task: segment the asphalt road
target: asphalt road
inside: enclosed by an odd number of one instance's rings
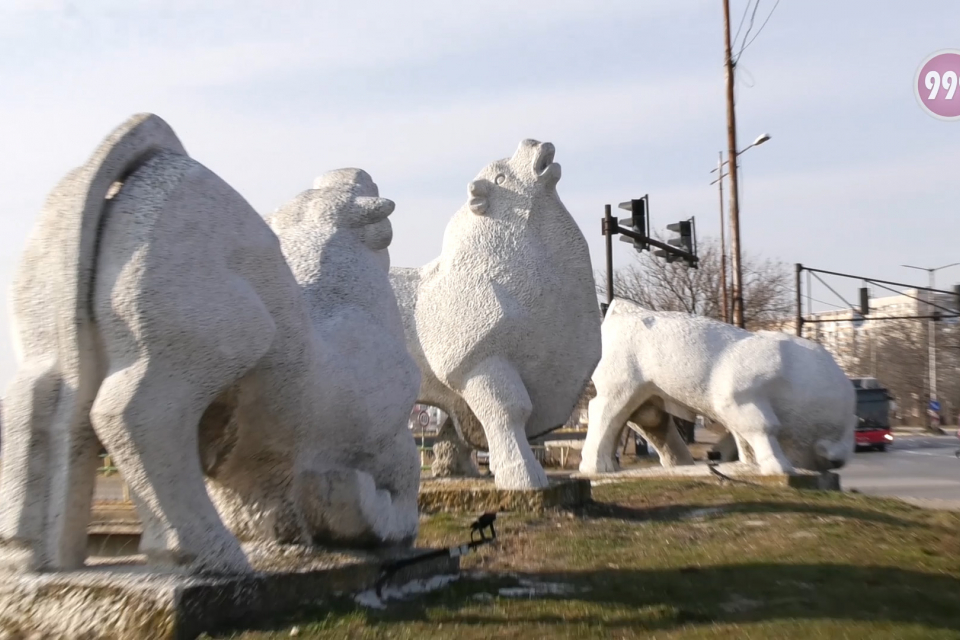
[[[854,458],[840,471],[842,487],[846,490],[855,489],[865,494],[902,498],[914,503],[960,510],[960,460],[954,454],[960,446],[960,440],[952,436],[895,436],[895,442],[884,452],[867,451],[855,454]]]

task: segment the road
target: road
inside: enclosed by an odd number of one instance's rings
[[[844,490],[855,489],[866,494],[903,498],[911,502],[925,506],[937,506],[960,510],[960,460],[954,456],[960,444],[955,436],[896,436],[894,443],[884,452],[859,452],[840,472]]]

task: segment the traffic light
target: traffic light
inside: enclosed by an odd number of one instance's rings
[[[870,311],[869,304],[869,290],[865,287],[859,288],[860,304],[860,315],[864,317],[868,316]]]
[[[673,232],[678,233],[679,237],[667,240],[668,244],[675,246],[689,253],[693,253],[692,226],[691,221],[687,220],[672,224],[667,225],[667,230]]]
[[[631,212],[631,218],[622,218],[620,222],[629,227],[634,231],[646,237],[648,234],[646,210],[646,195],[642,199],[632,199],[627,202],[620,203],[617,207]],[[624,242],[629,242],[633,244],[636,251],[642,251],[649,248],[645,242],[621,235],[620,240]]]
[[[668,263],[674,262],[679,259],[677,256],[662,249],[658,249],[652,252],[657,257],[662,258]]]
[[[677,233],[679,237],[668,239],[666,243],[694,256],[693,257],[679,256],[671,252],[664,249],[658,250],[654,252],[655,256],[665,259],[666,262],[670,263],[680,260],[684,260],[690,267],[697,268],[696,249],[695,244],[693,218],[668,225],[667,226],[668,231]]]

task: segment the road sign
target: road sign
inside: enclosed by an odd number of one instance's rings
[[[420,426],[424,427],[428,426],[430,422],[430,418],[428,412],[425,410],[421,410],[418,415],[418,422]]]
[[[941,407],[939,401],[933,400],[932,399],[929,403],[929,408],[931,412],[935,412],[937,413],[940,411]]]

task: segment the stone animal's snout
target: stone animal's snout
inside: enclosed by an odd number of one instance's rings
[[[388,216],[395,210],[395,203],[391,200],[378,197],[360,196],[355,199],[356,212],[363,230],[363,241],[371,250],[378,251],[387,249],[392,241],[392,226]]]
[[[555,148],[552,143],[526,139],[521,142],[511,161],[518,171],[529,170],[537,182],[543,181],[552,186],[558,182],[561,176],[561,169],[559,164],[555,162]]]
[[[555,145],[530,139],[524,139],[512,157],[489,165],[468,187],[468,205],[471,212],[480,216],[488,214],[491,207],[491,201],[496,202],[518,197],[532,199],[551,192],[561,177],[560,165],[554,161],[555,155]],[[492,211],[499,210],[495,204]]]
[[[854,447],[852,441],[848,442],[848,438],[845,438],[839,442],[832,442],[828,440],[822,439],[817,442],[815,446],[816,465],[819,470],[824,471],[828,471],[838,469],[844,467],[853,452]]]
[[[315,179],[313,189],[334,196],[334,201],[338,192],[340,198],[347,197],[349,201],[340,214],[339,225],[360,229],[364,244],[374,251],[380,251],[388,248],[392,241],[392,226],[388,218],[395,208],[395,203],[391,200],[380,197],[378,187],[368,173],[359,169],[339,169],[323,174]],[[326,199],[320,199],[317,206],[325,207],[329,206]]]

